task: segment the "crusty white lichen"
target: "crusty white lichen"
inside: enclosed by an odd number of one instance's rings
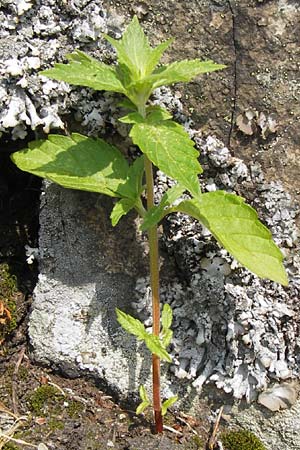
[[[24,139],[30,129],[47,133],[54,129],[64,129],[65,125],[64,116],[72,114],[88,134],[98,134],[105,131],[105,123],[109,123],[113,108],[110,94],[95,93],[91,90],[69,86],[65,83],[51,80],[39,75],[38,71],[52,66],[54,62],[64,61],[67,53],[79,48],[98,58],[111,58],[112,51],[101,36],[102,32],[113,32],[117,36],[122,22],[117,18],[108,18],[100,1],[74,0],[70,2],[57,2],[53,0],[30,2],[23,0],[5,1],[5,9],[0,5],[0,19],[1,23],[0,36],[0,131],[10,134],[13,140]]]

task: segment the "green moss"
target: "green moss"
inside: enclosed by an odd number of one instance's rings
[[[67,408],[67,411],[70,418],[78,418],[83,411],[84,410],[84,406],[81,402],[73,400],[74,401],[69,402],[69,404]]]
[[[3,448],[3,450],[20,450],[20,447],[16,446],[14,443],[10,442],[8,443],[6,443]]]
[[[53,405],[53,406],[57,407],[57,402],[62,401],[63,397],[54,386],[49,385],[45,384],[36,389],[33,393],[29,395],[28,399],[29,406],[31,411],[37,415],[43,414],[45,408]]]
[[[202,439],[197,435],[195,435],[192,437],[192,441],[196,444],[198,449],[203,449],[204,447],[204,443]]]
[[[231,431],[221,434],[221,440],[226,450],[266,450],[265,446],[261,442],[255,435],[255,434],[247,430],[242,430],[238,431]]]
[[[11,316],[10,321],[7,316],[4,312],[1,318],[4,319],[4,322],[0,324],[0,341],[10,334],[17,326],[17,307],[16,302],[18,289],[17,288],[17,281],[15,276],[10,274],[9,266],[6,264],[0,264],[0,297],[1,305],[8,310]]]
[[[51,431],[59,430],[63,430],[64,428],[64,423],[60,420],[53,418],[51,418],[48,422],[48,426]]]

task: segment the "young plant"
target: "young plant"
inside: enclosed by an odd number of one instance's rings
[[[167,348],[172,338],[171,324],[172,312],[169,305],[164,305],[160,320],[159,280],[158,223],[168,214],[178,212],[188,214],[200,221],[211,232],[218,242],[236,258],[240,263],[259,276],[287,285],[287,278],[282,263],[283,256],[273,241],[269,230],[258,220],[257,213],[239,196],[222,191],[201,193],[198,177],[202,170],[198,160],[199,154],[184,128],[172,120],[171,114],[162,107],[150,105],[149,99],[154,90],[160,86],[189,81],[201,74],[222,69],[226,66],[209,61],[185,60],[165,65],[158,65],[162,55],[171,43],[171,38],[152,49],[139,23],[135,16],[119,41],[105,35],[117,52],[117,64],[109,66],[92,58],[78,50],[67,56],[68,64],[56,64],[54,68],[41,72],[42,75],[76,85],[87,86],[96,90],[114,91],[126,97],[122,104],[131,111],[119,120],[131,125],[130,137],[143,154],[130,165],[118,149],[99,138],[94,139],[74,133],[69,136],[51,135],[46,139],[29,143],[28,148],[13,154],[12,159],[19,168],[69,188],[102,193],[117,199],[111,213],[112,224],[116,225],[123,215],[134,209],[143,219],[141,229],[148,232],[149,244],[153,326],[150,334],[140,321],[117,309],[117,318],[123,328],[145,343],[152,354],[153,404],[156,432],[163,432],[163,415],[169,406],[175,402],[177,397],[168,398],[162,405],[160,395],[160,360],[171,361]],[[154,205],[153,164],[178,183],[164,194],[159,204]],[[140,387],[140,394],[142,402],[136,410],[141,413],[151,403],[143,386]],[[183,192],[188,192],[191,198],[175,204]],[[148,201],[145,207],[144,198]]]

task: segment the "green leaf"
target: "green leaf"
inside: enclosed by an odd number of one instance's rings
[[[179,82],[188,82],[197,76],[201,74],[223,69],[227,67],[221,64],[217,64],[210,60],[206,61],[201,61],[197,59],[192,60],[185,60],[173,63],[162,67],[156,70],[154,74],[149,77],[153,84],[153,89],[163,85],[168,85]]]
[[[175,397],[172,397],[163,402],[162,407],[162,415],[164,416],[167,412],[168,408],[170,408],[173,404],[177,402],[178,398],[178,396],[173,396]]]
[[[130,70],[133,81],[141,80],[151,73],[158,63],[163,53],[172,41],[171,39],[162,43],[153,50],[150,46],[148,40],[136,16],[135,15],[131,22],[127,27],[123,34],[121,39],[119,40],[114,39],[109,36],[105,35],[105,38],[116,48],[119,63],[123,71],[122,65],[125,65]]]
[[[121,185],[118,192],[124,197],[128,197],[128,198],[137,200],[143,192],[144,188],[143,182],[144,168],[144,155],[138,157],[129,168],[127,173],[127,177],[125,183]]]
[[[129,109],[129,110],[136,111],[136,105],[127,98],[125,98],[123,99],[117,103],[117,106]]]
[[[175,185],[166,192],[163,196],[159,205],[151,207],[144,216],[144,220],[141,226],[141,230],[144,231],[150,228],[160,222],[164,216],[168,213],[168,207],[172,205],[181,195],[185,189],[180,185]]]
[[[172,310],[169,304],[164,304],[162,312],[162,318],[161,316],[162,325],[161,340],[164,347],[165,348],[167,348],[171,342],[173,336],[173,332],[170,328],[171,326],[173,317]]]
[[[119,78],[115,66],[109,66],[90,57],[84,53],[78,50],[73,53],[66,56],[70,63],[66,64],[56,63],[54,68],[40,72],[40,75],[46,76],[53,79],[63,81],[73,85],[87,86],[96,90],[103,90],[123,93],[127,93]]]
[[[259,220],[256,211],[251,207],[243,202],[245,200],[238,196],[221,191],[216,191],[201,195],[198,199],[188,200],[181,203],[172,209],[172,211],[179,211],[188,214],[202,222],[210,231],[222,246],[238,260],[243,265],[261,278],[267,278],[283,285],[288,285],[287,276],[282,263],[283,259],[283,255],[272,239],[271,233]]]
[[[141,400],[145,401],[143,402],[148,402],[150,405],[150,399],[149,401],[148,395],[146,391],[146,389],[144,385],[141,385],[139,389],[139,392]]]
[[[163,360],[170,362],[173,361],[163,346],[158,336],[152,334],[147,332],[143,324],[138,320],[116,308],[117,318],[119,323],[125,331],[136,336],[138,340],[143,340],[150,352],[155,354]]]
[[[74,133],[71,136],[49,135],[47,140],[34,141],[28,144],[29,148],[14,153],[11,157],[13,161],[20,169],[41,177],[48,179],[68,188],[101,193],[114,197],[120,197],[119,190],[122,184],[126,182],[128,171],[128,164],[124,157],[117,148],[108,144],[101,139],[94,139]]]
[[[152,353],[156,355],[161,359],[168,362],[172,362],[172,358],[171,357],[166,350],[164,346],[160,340],[158,336],[148,333],[144,340],[147,347],[150,351]]]
[[[137,112],[132,112],[118,119],[120,122],[130,124],[140,123],[145,122],[145,119]]]
[[[152,403],[144,401],[140,403],[136,409],[136,414],[138,415],[144,412],[144,410]]]
[[[171,327],[173,316],[172,309],[170,305],[166,303],[163,306],[162,314],[161,318],[162,326],[164,329],[168,329]]]
[[[114,206],[110,216],[111,221],[113,226],[117,225],[122,216],[126,215],[130,210],[134,208],[135,204],[135,199],[123,198],[117,202]]]
[[[126,115],[118,119],[120,122],[125,123],[132,124],[143,123],[156,124],[165,120],[168,120],[172,118],[172,115],[165,109],[158,106],[151,106],[145,109],[147,113],[146,120],[142,115],[137,112],[133,112]]]
[[[156,166],[166,174],[179,182],[183,187],[191,192],[196,198],[201,193],[198,179],[198,175],[203,171],[197,159],[199,155],[198,151],[194,147],[194,143],[182,127],[178,124],[172,121],[167,120],[160,123],[153,124],[145,123],[134,124],[130,134],[134,143],[141,149]]]
[[[146,108],[147,116],[146,122],[152,124],[153,124],[167,120],[172,119],[172,115],[164,108],[161,107],[157,105],[153,105],[155,106],[150,106]]]
[[[117,308],[116,307],[117,319],[117,320],[124,330],[131,334],[135,335],[136,336],[138,340],[145,340],[147,333],[144,326],[142,322],[127,314]]]
[[[169,346],[172,340],[173,335],[173,331],[170,329],[164,329],[161,334],[161,340],[162,344],[165,349]]]

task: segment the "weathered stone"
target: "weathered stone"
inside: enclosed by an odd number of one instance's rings
[[[19,9],[17,1],[6,1],[6,11],[0,10],[1,39],[0,131],[11,134],[12,139],[22,139],[31,130],[64,129],[67,125],[90,134],[104,134],[127,151],[129,146],[124,127],[115,121],[118,116],[115,97],[40,78],[36,72],[36,66],[47,67],[77,47],[96,57],[111,61],[115,56],[101,37],[101,31],[119,37],[127,15],[137,12],[152,42],[174,36],[177,40],[165,60],[201,57],[229,65],[226,71],[205,76],[187,86],[158,90],[153,100],[167,106],[188,129],[202,153],[202,161],[205,171],[202,183],[204,192],[219,189],[236,190],[257,208],[285,253],[291,282],[286,290],[271,283],[260,281],[242,269],[224,252],[220,251],[207,231],[192,220],[174,217],[166,221],[161,241],[164,248],[164,264],[162,280],[162,300],[171,303],[174,309],[173,374],[167,374],[164,385],[165,395],[178,390],[182,398],[182,407],[196,411],[198,402],[207,414],[207,397],[212,405],[217,397],[215,390],[207,391],[206,382],[212,382],[232,397],[246,397],[250,402],[273,380],[278,382],[299,376],[299,334],[300,320],[298,311],[300,258],[296,250],[299,243],[296,226],[297,206],[294,200],[299,198],[299,58],[299,35],[297,27],[300,10],[298,1],[259,2],[252,0],[245,2],[208,0],[185,2],[165,0],[145,0],[141,11],[139,0],[128,3],[75,0],[62,7],[62,2],[47,0],[41,3],[23,2],[26,7]],[[139,383],[149,383],[149,355],[118,327],[113,309],[117,306],[141,318],[149,326],[148,281],[146,277],[146,247],[132,216],[122,220],[116,229],[112,229],[108,217],[112,203],[103,197],[69,191],[47,184],[42,199],[40,241],[40,279],[37,286],[29,329],[34,359],[57,368],[72,376],[87,372],[124,397],[136,393]],[[233,409],[232,423],[249,428],[262,438],[268,450],[299,449],[299,406],[297,402],[291,409],[273,414],[262,408],[252,406],[241,413]],[[156,197],[160,197],[171,181],[158,172]],[[203,386],[205,394],[198,399]]]

